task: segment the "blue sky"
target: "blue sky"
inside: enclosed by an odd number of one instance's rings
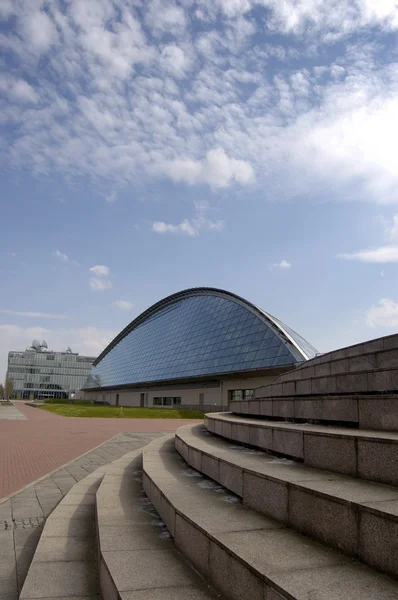
[[[7,351],[25,348],[35,338],[44,339],[57,351],[68,346],[82,353],[95,355],[135,316],[166,295],[191,286],[218,286],[242,295],[289,324],[321,351],[396,332],[398,325],[398,151],[398,11],[395,0],[333,0],[196,0],[50,0],[0,0],[0,186],[1,214],[0,377],[5,372]]]

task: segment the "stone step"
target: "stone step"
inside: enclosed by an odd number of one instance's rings
[[[189,467],[173,447],[173,439],[157,440],[146,447],[143,452],[144,490],[175,539],[176,548],[193,563],[197,570],[230,600],[310,600],[392,600],[398,598],[398,583],[337,551],[321,545],[283,525],[280,521],[269,518],[244,505],[237,496]],[[197,450],[188,453],[199,458]],[[186,445],[179,436],[179,446]]]
[[[272,383],[256,390],[256,398],[298,395],[323,394],[346,394],[388,392],[398,392],[398,334],[391,336],[385,337],[333,351],[304,362],[297,367],[279,377]]]
[[[268,455],[262,452],[234,445],[211,434],[202,426],[187,425],[177,430],[175,442],[176,448],[183,458],[193,467],[232,491],[242,498],[244,504],[310,537],[362,561],[373,567],[394,577],[398,577],[398,561],[396,548],[398,529],[398,489],[393,487],[305,466],[295,461]]]
[[[204,424],[208,431],[233,441],[270,451],[304,461],[305,465],[390,485],[398,486],[398,432],[384,432],[318,425],[282,422],[270,420],[237,416],[231,413],[213,413],[205,416]]]
[[[105,600],[214,600],[218,596],[192,568],[176,549],[172,537],[143,490],[142,483],[142,451],[133,451],[111,464],[98,490],[96,498],[98,552],[100,585],[100,596]]]
[[[263,417],[275,419],[288,419],[294,421],[301,422],[310,420],[333,424],[345,423],[357,426],[363,430],[398,431],[398,394],[366,394],[362,395],[346,394],[303,396],[268,397],[260,398],[258,388],[255,392],[255,398],[251,400],[231,402],[229,408],[234,414]]]
[[[77,598],[81,600],[91,600],[98,599],[98,586],[95,555],[95,495],[104,475],[105,467],[101,467],[75,484],[48,517],[44,527],[20,595],[20,600],[47,599],[55,600],[67,598]]]

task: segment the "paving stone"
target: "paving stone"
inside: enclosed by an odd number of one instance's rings
[[[210,547],[210,567],[211,577],[216,588],[221,589],[226,596],[231,600],[241,600],[245,598],[250,598],[250,600],[263,600],[264,585],[262,581],[239,562],[217,545],[211,542]]]
[[[16,566],[14,561],[10,562],[6,562],[0,561],[0,593],[4,595],[4,597],[8,599],[18,593],[17,584]]]
[[[258,476],[245,472],[243,478],[243,494],[244,504],[257,511],[283,523],[287,523],[288,517],[288,489],[286,484]]]
[[[94,516],[94,505],[68,505],[60,504],[54,511],[54,518],[60,519],[61,518],[72,518],[76,519]]]
[[[227,545],[230,550],[237,553],[244,560],[260,573],[269,574],[282,571],[289,571],[301,569],[310,569],[346,563],[350,561],[350,558],[338,553],[299,534],[289,529],[278,529],[246,532],[244,531],[219,534],[218,538],[222,543]]]
[[[38,527],[34,528],[28,528],[24,529],[22,528],[14,530],[14,541],[16,550],[22,549],[28,546],[32,546],[36,547],[37,544],[43,531],[43,527]]]
[[[309,433],[304,433],[304,461],[306,465],[330,470],[348,475],[356,476],[357,472],[357,459],[356,442],[355,438],[350,439],[341,437],[336,437],[324,435],[312,435]]]
[[[327,499],[296,488],[290,488],[289,493],[289,525],[296,530],[321,541],[330,546],[341,549],[353,556],[357,556],[358,548],[358,540],[357,517],[354,507],[348,504],[344,504]]]
[[[398,547],[398,522],[387,521],[377,515],[365,512],[361,515],[360,528],[360,537],[359,554],[360,558],[370,565],[396,578],[398,577],[398,567],[397,563]]]
[[[26,579],[24,587],[20,596],[20,600],[35,599],[52,596],[56,597],[81,596],[89,596],[96,591],[95,578],[95,570],[93,565],[77,561],[75,562],[55,562],[37,563],[33,562]]]
[[[90,537],[94,537],[94,527],[92,522],[84,518],[69,519],[67,518],[52,518],[46,525],[45,529],[43,531],[43,537],[79,537],[83,536]]]
[[[19,549],[15,551],[16,559],[17,571],[18,575],[27,573],[32,561],[35,551],[35,547],[31,545],[32,546],[28,546],[22,549]]]
[[[82,493],[80,494],[68,493],[65,497],[62,502],[62,506],[84,506],[86,505],[91,506],[95,506],[95,493]]]
[[[35,559],[39,562],[66,561],[93,561],[95,557],[93,538],[85,539],[82,537],[46,537],[41,540],[36,552]]]
[[[191,586],[152,589],[148,590],[140,590],[132,592],[122,592],[120,595],[122,600],[207,600],[214,599],[214,595],[203,586],[200,588]]]
[[[330,568],[321,568],[292,571],[286,571],[277,574],[273,577],[277,585],[281,587],[292,597],[301,600],[397,600],[397,584],[389,578],[371,570],[363,565],[355,564],[346,564]],[[275,600],[273,599],[266,596],[264,600]]]
[[[162,549],[169,549],[173,547],[173,543],[171,538],[163,536],[164,530],[150,525],[145,525],[138,527],[125,527],[122,529],[118,527],[105,526],[101,524],[100,532],[101,550],[106,552],[130,550],[135,551],[139,550]]]
[[[203,576],[208,577],[210,568],[209,561],[209,556],[210,540],[203,532],[189,523],[186,519],[176,515],[175,530],[175,541],[176,547],[183,555],[188,556],[190,561],[194,566]]]
[[[389,443],[363,440],[358,439],[358,476],[370,480],[397,486],[398,484],[398,445]]]
[[[220,462],[220,469],[219,480],[222,485],[233,492],[239,496],[242,496],[243,492],[243,473],[242,469],[229,463]]]
[[[159,587],[189,586],[195,579],[192,571],[178,558],[178,554],[173,550],[143,550],[139,551],[108,552],[102,554],[111,572],[116,585],[119,591],[126,591],[148,589]],[[152,567],[156,563],[156,570]],[[131,577],[131,573],[134,573],[134,578]]]
[[[14,554],[14,542],[13,531],[11,528],[6,530],[0,528],[0,562],[7,562],[13,560]]]

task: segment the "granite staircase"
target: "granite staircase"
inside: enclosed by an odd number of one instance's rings
[[[90,479],[68,494],[48,519],[21,596],[21,600],[75,598],[90,600],[100,595],[101,600],[202,600],[214,598],[237,600],[398,600],[398,336],[392,336],[316,357],[255,392],[251,401],[231,403],[231,412],[206,414],[204,423],[181,427],[174,436],[164,436],[89,475]],[[46,587],[34,589],[43,558],[54,547],[47,541],[57,530],[77,535],[76,521],[88,516],[94,524],[94,534],[85,534],[91,551],[81,542],[77,546],[97,572],[95,591],[87,571],[75,569],[75,577],[86,584],[73,587],[73,568],[64,590],[55,594],[51,583],[59,577],[56,566],[45,575]]]

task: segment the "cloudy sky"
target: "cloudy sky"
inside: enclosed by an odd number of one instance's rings
[[[117,332],[144,309],[166,295],[185,288],[205,285],[224,288],[242,295],[290,325],[322,351],[398,331],[398,7],[394,0],[25,0],[0,0],[0,174],[1,224],[0,265],[0,380],[5,372],[7,350],[25,348],[33,338],[45,339],[57,351],[68,346],[82,353],[97,355]]]

